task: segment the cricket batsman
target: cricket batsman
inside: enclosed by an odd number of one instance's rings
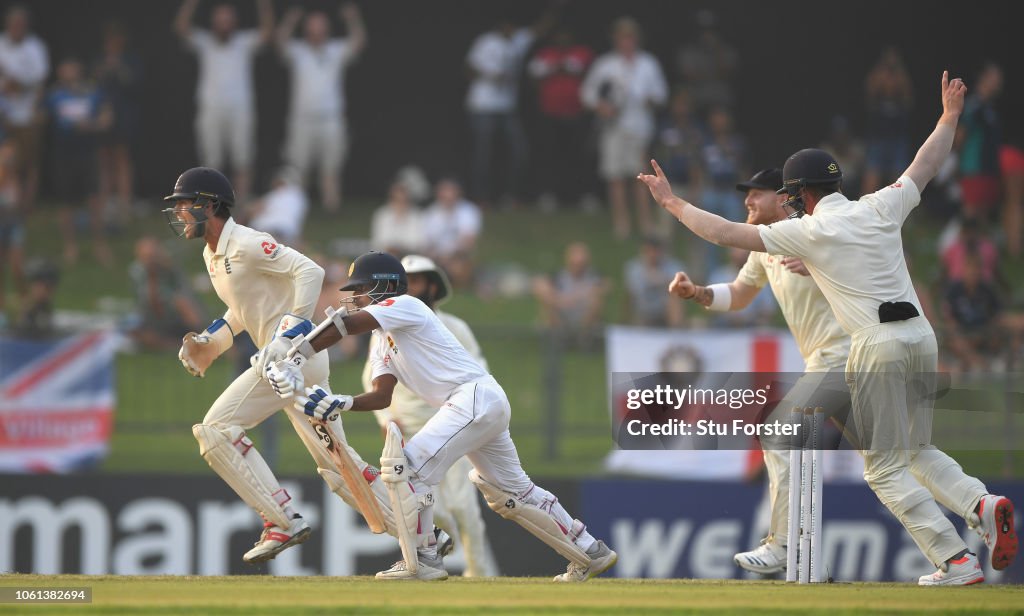
[[[424,302],[408,294],[407,274],[399,260],[387,253],[369,252],[354,261],[345,290],[353,291],[351,302],[356,310],[347,314],[335,313],[308,334],[296,336],[287,359],[274,365],[267,377],[284,397],[303,390],[305,364],[344,336],[372,332],[376,338],[371,375],[372,389],[359,395],[335,395],[314,386],[294,398],[296,410],[316,417],[329,417],[348,411],[372,411],[390,407],[396,385],[400,382],[416,395],[440,410],[406,443],[395,422],[389,423],[382,456],[381,477],[388,489],[404,559],[376,577],[387,580],[440,580],[448,577],[432,534],[421,531],[433,522],[433,493],[453,464],[465,455],[473,466],[469,476],[496,513],[515,521],[570,561],[566,572],[554,578],[561,582],[582,582],[613,567],[618,555],[588,533],[583,522],[573,519],[554,495],[533,483],[523,469],[509,431],[511,409],[507,396],[496,380],[473,358]]]
[[[203,332],[186,334],[178,357],[192,376],[203,377],[210,364],[232,346],[234,336],[246,330],[262,350],[252,358],[253,367],[242,374],[217,398],[201,422],[192,427],[203,457],[215,472],[264,520],[264,530],[253,548],[242,559],[253,564],[272,559],[283,550],[306,541],[312,531],[245,432],[282,408],[317,464],[320,475],[345,502],[356,508],[355,500],[304,414],[285,404],[261,376],[269,363],[282,358],[291,347],[291,338],[311,331],[313,312],[325,272],[306,256],[276,242],[272,236],[235,223],[231,215],[235,195],[228,179],[216,169],[201,167],[187,170],[177,180],[172,194],[164,198],[174,204],[163,211],[171,227],[181,239],[201,239],[205,244],[203,257],[215,291],[228,309]],[[328,389],[329,360],[324,353],[313,358],[303,366],[303,377]],[[367,464],[346,444],[347,451],[385,507],[389,499],[379,479],[377,469]],[[331,422],[334,434],[344,442],[342,423],[337,418]],[[440,542],[443,546],[450,542],[443,536]]]
[[[957,462],[930,443],[934,402],[930,391],[915,392],[918,383],[935,379],[938,351],[935,335],[921,308],[904,258],[901,232],[905,221],[920,201],[920,194],[950,153],[967,86],[944,71],[941,81],[942,115],[904,174],[889,186],[853,202],[841,194],[842,172],[834,158],[823,150],[803,149],[788,159],[783,170],[786,204],[806,215],[769,224],[749,225],[728,221],[676,197],[661,169],[652,159],[655,175],[641,174],[637,178],[648,186],[657,202],[700,237],[717,244],[801,259],[831,306],[840,326],[852,337],[846,375],[853,402],[852,417],[865,461],[865,480],[885,506],[902,523],[924,555],[936,566],[936,572],[919,577],[919,585],[969,585],[985,581],[979,562],[938,507],[936,500],[977,528],[989,548],[992,567],[998,571],[1010,566],[1018,550],[1011,500],[990,494],[980,480],[965,474]]]
[[[499,570],[487,538],[476,490],[467,477],[473,466],[464,456],[454,463],[436,489],[434,501],[436,524],[461,540],[466,559],[465,575],[469,577],[494,577],[499,575]],[[407,255],[400,261],[407,274],[409,295],[417,298],[434,311],[443,324],[481,367],[487,370],[487,364],[477,340],[466,322],[460,318],[437,308],[450,297],[452,291],[447,276],[430,258],[418,255]],[[386,430],[388,423],[394,421],[408,438],[414,436],[439,410],[414,394],[400,382],[395,389],[389,408],[373,411],[378,423]],[[363,386],[366,391],[372,390],[373,362],[368,358],[362,376]],[[368,356],[373,357],[378,337],[372,337]]]

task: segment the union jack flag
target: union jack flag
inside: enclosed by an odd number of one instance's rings
[[[64,473],[92,466],[106,455],[111,432],[115,402],[114,372],[114,354],[121,338],[115,331],[96,331],[54,341],[32,341],[0,338],[0,472],[45,473]]]

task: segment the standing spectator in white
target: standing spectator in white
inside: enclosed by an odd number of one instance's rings
[[[197,55],[199,72],[196,95],[197,111],[195,125],[197,147],[201,164],[214,168],[224,168],[229,157],[233,173],[233,184],[240,202],[244,202],[249,194],[254,151],[255,96],[252,83],[253,59],[261,47],[269,42],[273,33],[274,19],[270,0],[257,0],[259,29],[239,30],[236,9],[229,4],[219,4],[213,7],[210,18],[210,30],[192,27],[192,20],[199,0],[184,0],[174,22],[174,30],[188,48]]]
[[[253,217],[249,225],[258,231],[269,233],[281,242],[293,247],[301,245],[303,228],[308,209],[307,197],[301,185],[301,179],[296,171],[288,166],[278,170],[274,177],[270,192],[253,204]]]
[[[600,121],[600,173],[606,181],[616,237],[623,240],[631,234],[626,185],[644,166],[655,129],[654,108],[667,102],[668,89],[660,65],[654,56],[640,49],[640,27],[633,19],[624,17],[616,21],[612,30],[613,50],[598,58],[582,84],[582,97],[584,105],[595,111]],[[641,233],[652,232],[649,206],[649,195],[642,184],[635,184],[634,197]]]
[[[450,178],[445,178],[438,181],[435,190],[436,201],[425,210],[423,221],[423,242],[430,254],[451,276],[457,287],[464,285],[471,276],[473,255],[482,224],[482,215],[479,208],[473,203],[463,198],[461,187],[458,182]]]
[[[7,9],[4,32],[0,36],[0,92],[7,100],[5,113],[11,138],[14,144],[16,156],[15,166],[16,176],[21,187],[20,203],[26,210],[33,204],[38,187],[41,140],[44,128],[40,105],[44,83],[50,71],[49,55],[43,41],[29,32],[29,13],[26,7],[16,5]]]
[[[481,34],[474,41],[465,60],[472,80],[467,93],[466,105],[473,139],[471,164],[472,196],[485,204],[494,198],[491,177],[496,135],[500,132],[508,150],[505,162],[507,173],[504,192],[513,197],[520,184],[527,159],[527,144],[517,111],[518,82],[524,58],[536,39],[546,33],[554,22],[554,12],[548,11],[530,28],[517,28],[510,19],[501,19],[495,29]]]
[[[344,74],[346,67],[357,58],[367,42],[367,33],[358,7],[353,2],[341,5],[340,14],[349,35],[344,38],[331,38],[331,27],[328,15],[319,11],[308,14],[304,21],[303,40],[292,40],[292,34],[303,15],[302,9],[292,8],[286,13],[278,30],[276,41],[280,53],[291,71],[291,96],[284,156],[287,162],[298,170],[304,183],[314,163],[318,163],[320,197],[326,211],[337,212],[341,204],[341,174],[347,154],[349,139],[345,117]]]

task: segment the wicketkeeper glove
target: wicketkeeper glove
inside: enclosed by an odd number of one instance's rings
[[[265,378],[272,365],[286,358],[295,343],[304,339],[305,335],[309,334],[313,329],[313,324],[310,320],[286,313],[280,321],[275,334],[270,343],[252,356],[250,363],[260,377]]]
[[[308,397],[299,395],[295,397],[294,408],[311,417],[325,421],[334,418],[338,412],[350,410],[355,402],[351,395],[333,395],[318,387],[314,386],[306,389],[306,393]]]
[[[202,378],[213,361],[232,346],[234,337],[230,327],[224,319],[217,319],[201,333],[189,332],[183,338],[183,343],[178,355],[179,359],[187,372],[193,376]]]

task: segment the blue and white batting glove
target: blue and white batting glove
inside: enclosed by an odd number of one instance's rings
[[[272,365],[286,358],[290,350],[307,335],[313,331],[313,324],[310,320],[301,318],[290,314],[285,314],[281,319],[271,342],[251,357],[250,363],[260,377],[265,378]]]
[[[295,392],[303,392],[304,378],[302,369],[306,361],[305,357],[298,353],[294,353],[284,359],[269,366],[266,375],[266,379],[278,396],[284,399],[291,398]]]
[[[318,387],[314,386],[306,389],[307,396],[295,395],[294,408],[311,417],[326,421],[334,418],[342,411],[350,410],[354,402],[353,397],[349,395],[333,395]]]

